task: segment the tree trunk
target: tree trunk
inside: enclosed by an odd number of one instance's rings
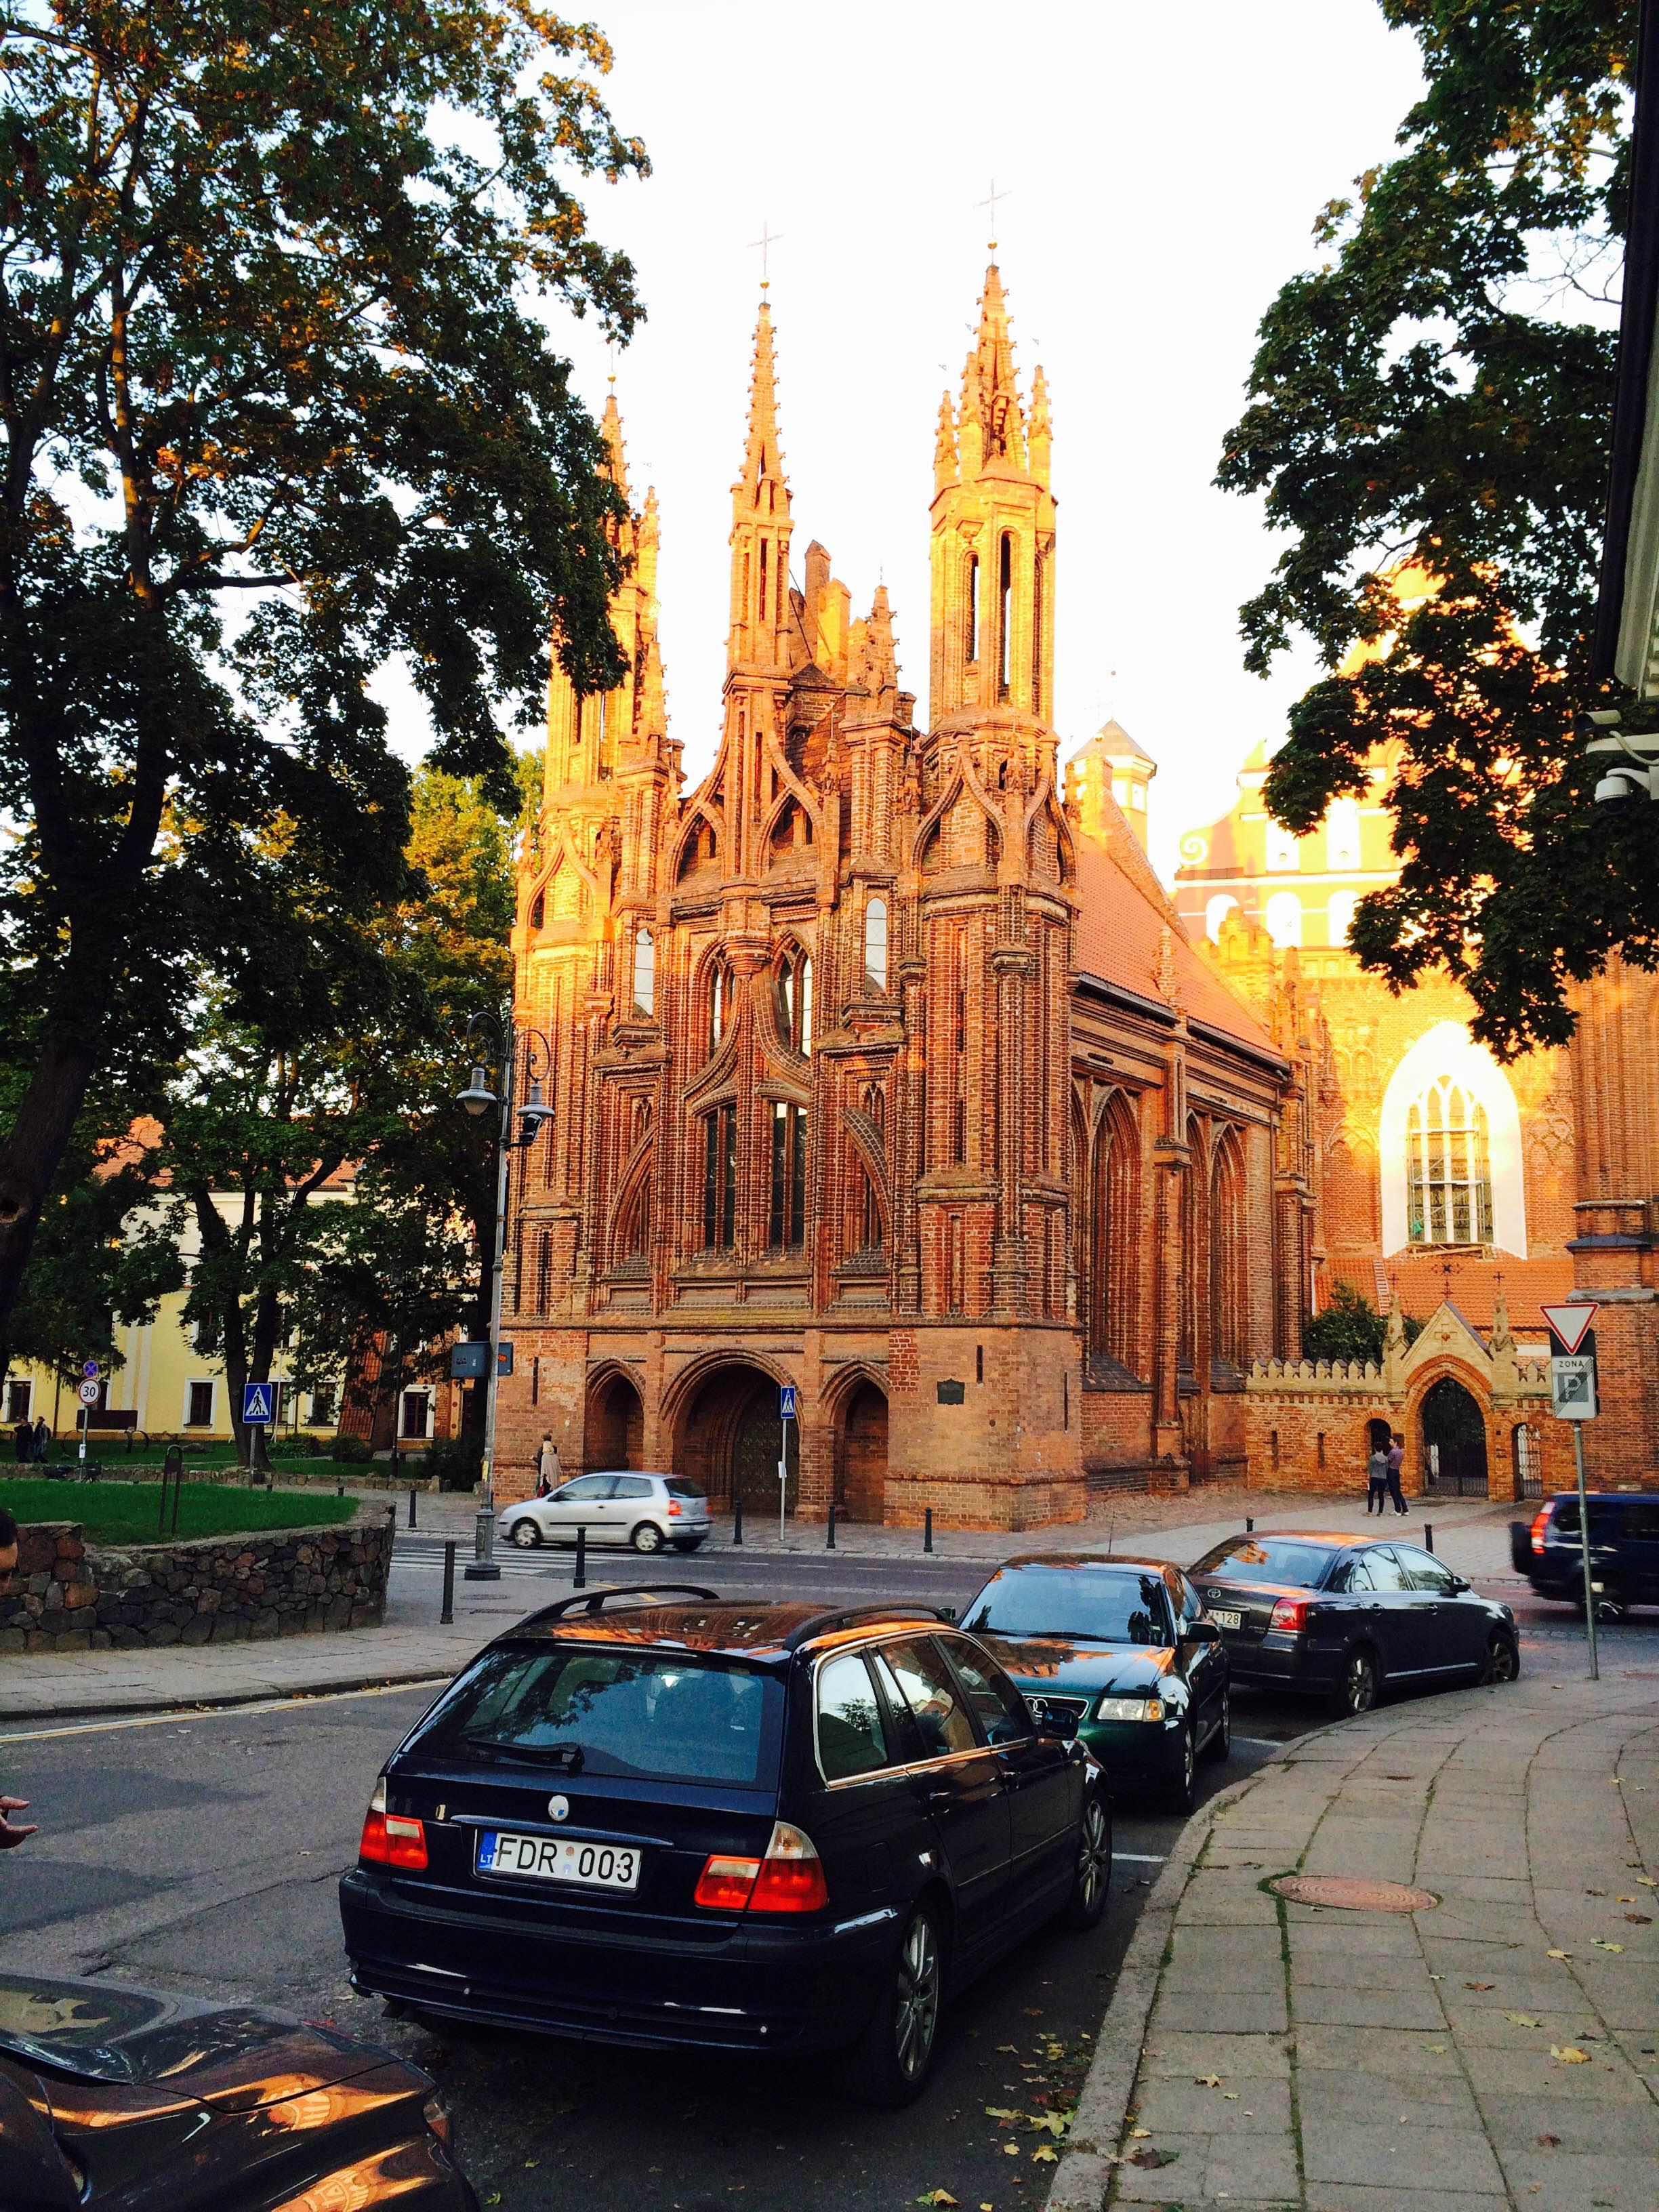
[[[48,1027],[36,1066],[10,1130],[0,1149],[0,1372],[9,1359],[11,1321],[21,1291],[47,1192],[65,1152],[97,1060],[91,1034],[55,1023]]]

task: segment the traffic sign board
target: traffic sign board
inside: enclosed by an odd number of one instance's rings
[[[95,1406],[100,1395],[100,1385],[96,1380],[88,1379],[83,1381],[78,1385],[77,1393],[80,1402],[84,1406],[89,1407]]]
[[[1594,1322],[1599,1309],[1595,1301],[1568,1304],[1546,1305],[1540,1308],[1553,1338],[1559,1340],[1560,1350],[1569,1355],[1579,1353],[1584,1338]]]
[[[273,1382],[245,1382],[242,1396],[242,1421],[244,1425],[271,1425],[275,1419],[276,1385]]]
[[[1550,1362],[1553,1413],[1560,1419],[1580,1420],[1595,1418],[1597,1413],[1595,1361],[1593,1355],[1556,1355]]]
[[[783,1420],[793,1420],[798,1418],[798,1396],[797,1385],[782,1383],[780,1387],[780,1418]]]
[[[82,1372],[84,1378],[94,1381],[98,1379],[100,1372],[98,1362],[89,1359],[82,1363]]]

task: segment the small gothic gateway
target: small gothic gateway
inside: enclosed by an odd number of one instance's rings
[[[551,685],[541,821],[523,862],[515,940],[517,1018],[550,1040],[551,1126],[514,1164],[504,1323],[516,1360],[500,1396],[499,1492],[527,1490],[532,1441],[550,1430],[568,1470],[644,1466],[691,1474],[718,1499],[777,1510],[781,1383],[799,1391],[787,1485],[792,1510],[1012,1529],[1083,1514],[1089,1486],[1241,1467],[1251,1362],[1299,1353],[1314,1205],[1307,1044],[1244,1005],[1193,951],[1144,854],[1145,795],[1108,731],[1075,758],[1063,791],[1052,718],[1056,539],[1048,396],[1041,370],[1021,392],[1000,274],[989,268],[959,395],[941,404],[935,453],[927,721],[902,685],[885,591],[859,620],[821,545],[792,558],[793,510],[778,442],[772,320],[760,309],[743,466],[733,491],[723,737],[709,774],[687,789],[665,715],[654,596],[658,514],[649,495],[621,532],[630,567],[612,616],[631,673],[604,698]],[[614,481],[629,495],[615,400],[604,418]]]

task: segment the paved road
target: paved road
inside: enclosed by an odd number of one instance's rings
[[[1046,2168],[1007,2155],[985,2106],[1033,2106],[1077,2081],[1138,1910],[1178,1824],[1152,1810],[1121,1809],[1114,1894],[1107,1920],[1091,1937],[1042,1936],[1003,1966],[949,2016],[936,2084],[909,2114],[868,2116],[844,2104],[821,2069],[666,2057],[503,2035],[434,2037],[349,1994],[338,1949],[334,1881],[353,1856],[362,1808],[385,1753],[423,1707],[424,1692],[359,1693],[234,1711],[0,1730],[0,1784],[33,1797],[44,1832],[0,1865],[0,1923],[9,1958],[272,2002],[394,2045],[436,2071],[458,2108],[462,2155],[484,2199],[518,2212],[574,2212],[598,2202],[645,2212],[895,2212],[941,2186],[969,2207],[1041,2203]],[[1317,1717],[1296,1703],[1237,1698],[1233,1760],[1205,1771],[1208,1789],[1233,1778]],[[756,1562],[756,1583],[726,1555],[716,1580],[775,1590],[807,1578],[829,1598],[854,1602],[882,1578],[875,1565],[818,1577],[816,1563]],[[1528,1607],[1526,1665],[1538,1671],[1577,1667],[1569,1623]],[[1659,1671],[1659,1615],[1606,1633],[1605,1667]],[[961,1604],[977,1580],[958,1567],[928,1571],[927,1595]],[[905,1562],[903,1588],[921,1591],[915,1562]]]

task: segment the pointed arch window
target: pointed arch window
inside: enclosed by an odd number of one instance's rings
[[[998,699],[1005,701],[1010,696],[1012,663],[1013,541],[1011,534],[1006,532],[1000,537],[999,557],[999,580]]]
[[[635,943],[633,969],[633,1000],[635,1012],[648,1016],[654,1012],[655,951],[653,935],[648,928],[641,927],[637,932]]]
[[[1409,1243],[1422,1246],[1490,1244],[1492,1241],[1492,1200],[1488,1124],[1485,1108],[1466,1086],[1447,1075],[1432,1079],[1409,1106],[1407,1119],[1407,1230]]]
[[[775,1100],[772,1110],[769,1243],[774,1249],[797,1250],[802,1247],[805,1231],[806,1161],[806,1111],[801,1107]]]
[[[729,1028],[733,1011],[732,992],[733,980],[731,969],[723,957],[717,957],[711,961],[706,972],[705,994],[708,1029],[708,1048],[710,1054],[718,1049]]]
[[[703,1117],[703,1240],[706,1249],[729,1250],[734,1243],[738,1162],[735,1104],[728,1103],[717,1107]]]
[[[648,1255],[651,1230],[651,1169],[648,1163],[624,1203],[618,1225],[616,1250],[618,1261],[645,1260]]]
[[[977,554],[969,555],[967,564],[964,642],[965,658],[969,664],[976,663],[978,657],[978,611],[980,562]]]
[[[811,958],[803,948],[797,946],[787,949],[780,960],[775,973],[776,1015],[780,1036],[784,1042],[804,1055],[811,1052],[812,1029],[812,980]]]
[[[888,909],[886,901],[878,896],[869,898],[864,915],[864,968],[866,988],[884,995],[887,988],[888,963]]]

